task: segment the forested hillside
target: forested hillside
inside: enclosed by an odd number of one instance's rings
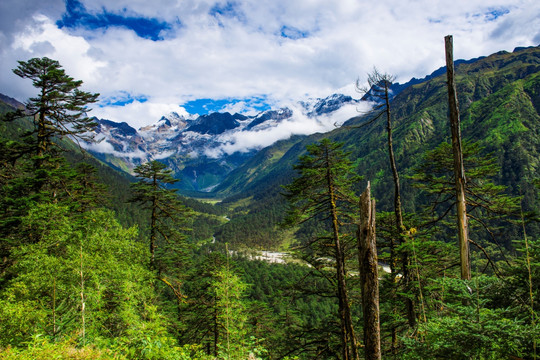
[[[93,126],[87,113],[98,96],[78,89],[83,85],[66,74],[57,61],[45,58],[20,62],[15,74],[35,80],[36,96],[23,105],[2,96],[0,104],[0,359],[361,359],[533,359],[537,357],[540,274],[539,203],[540,47],[504,52],[458,64],[456,77],[461,116],[464,167],[466,172],[471,278],[460,277],[460,255],[456,242],[454,172],[448,120],[448,96],[445,69],[402,89],[377,111],[358,115],[330,133],[291,138],[264,149],[228,176],[205,202],[176,194],[171,170],[157,160],[142,164],[129,177],[81,151],[76,142]],[[373,264],[380,302],[376,316],[380,321],[380,350],[376,356],[369,344],[365,293],[366,259],[360,243],[365,212],[359,210],[360,196],[369,181],[375,204],[371,225],[376,227],[377,258]],[[390,114],[396,170],[399,174],[401,203],[396,205],[395,179],[388,156],[388,124],[382,115]],[[284,250],[276,263],[254,259],[258,250]],[[376,91],[389,84],[378,81]]]
[[[502,52],[483,58],[465,62],[457,62],[456,79],[462,123],[462,136],[465,141],[477,142],[480,147],[481,154],[492,156],[500,170],[494,176],[496,184],[508,186],[506,192],[515,196],[524,196],[523,206],[526,211],[538,211],[537,191],[532,183],[540,176],[538,163],[540,126],[539,105],[539,94],[540,48],[517,49],[512,53]],[[379,211],[391,211],[393,200],[391,171],[387,161],[385,123],[380,121],[369,124],[372,114],[361,114],[330,133],[291,139],[262,150],[254,158],[232,173],[216,191],[219,196],[234,193],[227,201],[243,198],[253,198],[248,214],[243,213],[237,221],[254,224],[250,217],[267,217],[266,212],[279,207],[278,213],[282,214],[285,207],[285,200],[276,194],[282,192],[279,186],[289,182],[294,175],[292,167],[304,152],[306,145],[326,137],[344,144],[344,149],[350,152],[358,174],[364,176],[364,182],[370,180]],[[413,184],[412,177],[427,151],[434,149],[443,142],[450,143],[450,129],[448,123],[448,106],[445,71],[438,70],[426,79],[402,90],[392,101],[392,116],[395,152],[398,170],[401,174],[403,205],[408,212],[418,212],[429,200]],[[225,241],[234,241],[233,237],[226,237]]]

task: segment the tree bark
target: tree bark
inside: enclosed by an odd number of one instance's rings
[[[357,233],[359,268],[362,296],[362,302],[364,322],[364,351],[366,360],[381,360],[380,334],[379,301],[378,262],[376,244],[375,217],[375,200],[371,200],[370,187],[370,183],[360,197],[360,222]]]
[[[400,182],[393,150],[393,143],[390,106],[389,93],[389,82],[385,81],[384,85],[386,109],[387,124],[388,146],[389,160],[391,167],[394,185],[394,210],[396,221],[396,226],[400,243],[404,242],[403,232],[405,229],[403,221],[402,209],[400,193]],[[405,301],[406,305],[408,322],[410,327],[416,327],[416,316],[413,302],[410,298],[406,298]],[[409,285],[409,270],[408,272],[409,263],[407,251],[402,253],[402,276],[407,289]],[[391,265],[393,269],[392,275],[395,275],[396,261],[394,247],[391,250]]]
[[[338,294],[339,310],[341,322],[342,342],[344,347],[343,352],[343,359],[359,360],[358,346],[355,335],[354,330],[346,286],[345,273],[345,265],[344,267],[345,257],[340,239],[336,200],[334,185],[329,165],[328,152],[326,152],[327,172],[326,177],[330,200],[330,210],[332,223],[333,237],[335,249]],[[350,352],[348,344],[350,342]]]
[[[158,187],[157,174],[154,172],[152,180],[152,188],[154,192],[152,196],[151,215],[150,238],[150,267],[152,270],[156,270],[155,259],[156,240],[157,234],[156,236],[157,218],[157,199],[156,192]]]
[[[445,36],[445,45],[449,103],[451,132],[454,163],[454,169],[456,196],[458,237],[460,252],[461,278],[467,280],[471,280],[470,260],[467,217],[465,190],[466,180],[463,162],[463,157],[461,140],[460,121],[457,95],[457,91],[454,79],[453,46],[453,40],[451,35]]]

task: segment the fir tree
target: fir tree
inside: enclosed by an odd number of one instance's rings
[[[335,266],[336,275],[334,279],[337,289],[336,293],[339,304],[339,316],[343,359],[359,359],[358,347],[353,325],[349,297],[346,284],[347,271],[345,264],[347,257],[347,243],[351,243],[351,234],[344,230],[355,221],[354,211],[357,201],[356,197],[351,189],[353,184],[359,179],[352,171],[352,166],[345,153],[341,149],[342,144],[335,143],[327,139],[323,139],[320,143],[307,146],[308,154],[300,158],[299,164],[294,167],[301,174],[291,184],[285,187],[288,191],[286,195],[291,205],[285,223],[289,225],[296,225],[314,219],[327,225],[324,233],[317,236],[306,246],[304,259],[320,271],[324,271],[325,267]],[[332,259],[333,264],[324,263],[328,258]]]
[[[88,141],[93,139],[89,133],[97,124],[86,115],[90,110],[86,105],[96,102],[99,94],[86,92],[79,89],[82,84],[82,80],[75,80],[65,73],[58,61],[45,57],[41,58],[33,58],[27,61],[19,61],[19,66],[12,71],[20,77],[31,79],[39,92],[37,96],[29,99],[26,105],[26,114],[33,117],[35,127],[32,133],[37,136],[29,145],[30,150],[40,158],[51,151],[53,137],[69,136],[71,139]]]
[[[175,297],[178,307],[184,298],[181,290],[182,284],[181,278],[185,277],[189,262],[189,245],[187,241],[188,220],[193,214],[192,210],[183,205],[175,191],[165,187],[178,181],[171,176],[171,172],[162,162],[152,161],[138,166],[133,170],[140,180],[132,185],[133,196],[130,201],[139,203],[148,211],[149,231],[149,237],[150,269],[155,270],[159,279],[171,290]]]

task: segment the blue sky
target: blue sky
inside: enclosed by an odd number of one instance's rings
[[[32,85],[11,72],[19,60],[45,56],[59,60],[69,75],[84,81],[84,90],[101,93],[100,102],[90,114],[117,121],[125,121],[136,127],[153,123],[171,110],[181,114],[220,111],[252,113],[270,108],[277,108],[308,98],[324,97],[339,92],[355,96],[354,85],[357,78],[362,81],[373,67],[396,75],[398,81],[405,82],[412,77],[422,78],[444,64],[444,35],[453,34],[455,58],[469,59],[520,46],[540,45],[540,3],[532,0],[454,0],[451,7],[444,0],[397,0],[379,1],[357,0],[274,0],[270,1],[250,0],[221,1],[216,0],[1,0],[0,5],[0,92],[23,101],[35,94]]]
[[[84,4],[78,0],[66,0],[66,10],[60,20],[56,21],[57,26],[61,29],[63,28],[74,29],[81,27],[90,31],[94,30],[105,29],[112,27],[121,27],[132,30],[141,38],[149,39],[154,41],[163,40],[161,32],[171,27],[167,22],[154,18],[149,18],[141,16],[134,16],[123,13],[114,13],[109,11],[105,8],[99,13],[89,13]]]
[[[188,113],[195,114],[205,114],[218,111],[227,111],[231,113],[239,112],[241,113],[252,114],[271,109],[271,106],[265,97],[254,96],[243,99],[234,99],[230,98],[222,99],[199,99],[186,102],[182,106]]]

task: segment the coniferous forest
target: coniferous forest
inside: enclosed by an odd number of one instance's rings
[[[22,59],[13,73],[33,84],[36,94],[23,104],[1,97],[0,107],[0,359],[538,359],[539,354],[540,227],[539,223],[540,47],[498,53],[479,59],[456,62],[454,78],[446,67],[396,93],[392,89],[394,77],[375,68],[368,76],[369,87],[357,89],[373,106],[370,112],[360,114],[329,133],[294,137],[265,148],[237,169],[207,199],[178,194],[171,169],[157,160],[142,164],[129,175],[111,167],[81,149],[78,142],[87,140],[95,123],[89,115],[100,94],[85,92],[83,83],[67,74],[58,61],[47,58]],[[457,146],[450,125],[449,87],[454,79],[460,120]],[[263,250],[280,253],[281,262],[270,262],[260,257]]]

